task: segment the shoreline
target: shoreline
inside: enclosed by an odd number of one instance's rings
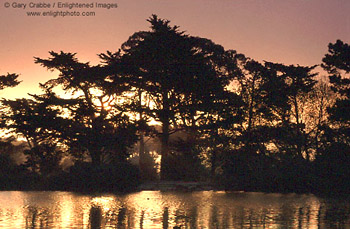
[[[65,187],[55,187],[55,188],[42,185],[35,186],[23,188],[16,187],[8,188],[0,187],[0,192],[12,191],[35,192],[71,192],[85,194],[100,194],[104,193],[117,194],[124,194],[136,192],[149,191],[172,192],[186,193],[203,191],[226,192],[245,193],[256,192],[270,194],[274,193],[277,194],[289,194],[308,195],[310,194],[319,197],[343,198],[350,199],[350,193],[346,192],[340,192],[343,190],[302,190],[286,190],[281,187],[272,190],[262,189],[258,187],[252,187],[249,189],[239,189],[227,188],[208,182],[180,181],[147,181],[149,182],[144,182],[132,188],[122,189],[114,188],[110,189],[97,189],[95,188],[81,189]]]
[[[137,191],[189,191],[187,192],[196,191],[220,191],[220,189],[218,189],[213,185],[208,182],[200,182],[172,181],[153,181],[151,182],[147,182],[141,183],[137,189]]]

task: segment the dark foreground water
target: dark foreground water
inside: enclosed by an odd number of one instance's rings
[[[350,228],[350,201],[343,199],[335,199],[319,198],[312,195],[251,193],[231,193],[208,191],[185,193],[164,192],[156,191],[145,191],[129,194],[86,195],[67,192],[28,192],[6,191],[0,193],[0,228],[147,228],[262,228]]]

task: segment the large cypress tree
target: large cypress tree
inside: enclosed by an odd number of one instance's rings
[[[162,179],[171,178],[173,172],[169,160],[171,149],[169,140],[171,133],[181,130],[188,132],[188,139],[193,142],[197,141],[199,131],[204,128],[209,128],[218,118],[218,110],[224,111],[222,104],[228,102],[229,94],[225,87],[229,84],[229,79],[224,70],[224,56],[225,52],[222,46],[215,44],[208,39],[190,36],[179,30],[178,26],[171,26],[168,20],[159,19],[155,14],[147,20],[151,25],[151,31],[141,31],[133,34],[122,46],[121,70],[134,88],[148,96],[152,100],[151,105],[142,109],[145,115],[161,123],[161,130],[158,134],[161,142],[161,173]]]

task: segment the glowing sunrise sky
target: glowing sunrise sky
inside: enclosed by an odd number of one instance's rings
[[[28,93],[40,93],[38,86],[39,82],[43,83],[57,75],[34,63],[33,57],[47,58],[51,50],[55,51],[76,52],[79,59],[85,62],[89,61],[94,64],[98,64],[97,54],[110,50],[115,51],[135,32],[142,30],[149,30],[149,23],[145,20],[155,13],[161,18],[170,20],[172,25],[177,25],[190,35],[208,38],[228,49],[234,49],[250,57],[260,61],[264,60],[289,64],[312,65],[320,63],[327,50],[328,43],[340,39],[347,43],[350,43],[350,0],[90,0],[0,0],[0,76],[8,72],[20,74],[21,85],[12,89],[6,89],[0,92],[0,97],[12,98],[23,97]],[[5,1],[11,4],[16,3],[44,2],[53,4],[58,2],[79,3],[118,3],[118,9],[74,9],[79,12],[88,11],[95,11],[96,15],[92,17],[33,17],[27,16],[26,12],[31,11],[43,12],[48,10],[38,9],[24,9],[5,8]]]

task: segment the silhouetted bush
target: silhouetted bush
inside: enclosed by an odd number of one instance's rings
[[[0,175],[0,190],[41,190],[45,189],[42,177],[39,175],[35,173],[30,173],[30,172],[23,169],[23,170],[19,167],[14,170],[11,171],[11,173],[4,173]]]
[[[22,166],[16,165],[15,163],[8,154],[0,154],[0,190],[22,190],[31,189],[35,186],[33,180],[37,180],[37,176],[34,176],[36,175],[30,173],[27,169]]]
[[[137,167],[129,163],[122,163],[106,164],[96,165],[89,163],[78,163],[71,167],[69,173],[63,173],[50,177],[48,181],[49,189],[58,190],[69,190],[83,192],[99,192],[122,191],[129,191],[135,189],[140,183],[140,178],[139,171]]]
[[[216,181],[218,186],[228,190],[260,191],[269,192],[295,192],[299,193],[312,192],[314,188],[315,179],[312,164],[306,160],[296,161],[289,161],[278,160],[274,157],[237,151],[226,152],[224,163],[221,168],[221,173],[217,174]]]
[[[347,144],[343,143],[333,143],[325,149],[319,152],[319,154],[314,162],[315,166],[316,175],[319,182],[317,184],[317,189],[323,193],[344,193],[342,194],[350,193],[350,185],[349,181],[350,173],[350,148]]]

